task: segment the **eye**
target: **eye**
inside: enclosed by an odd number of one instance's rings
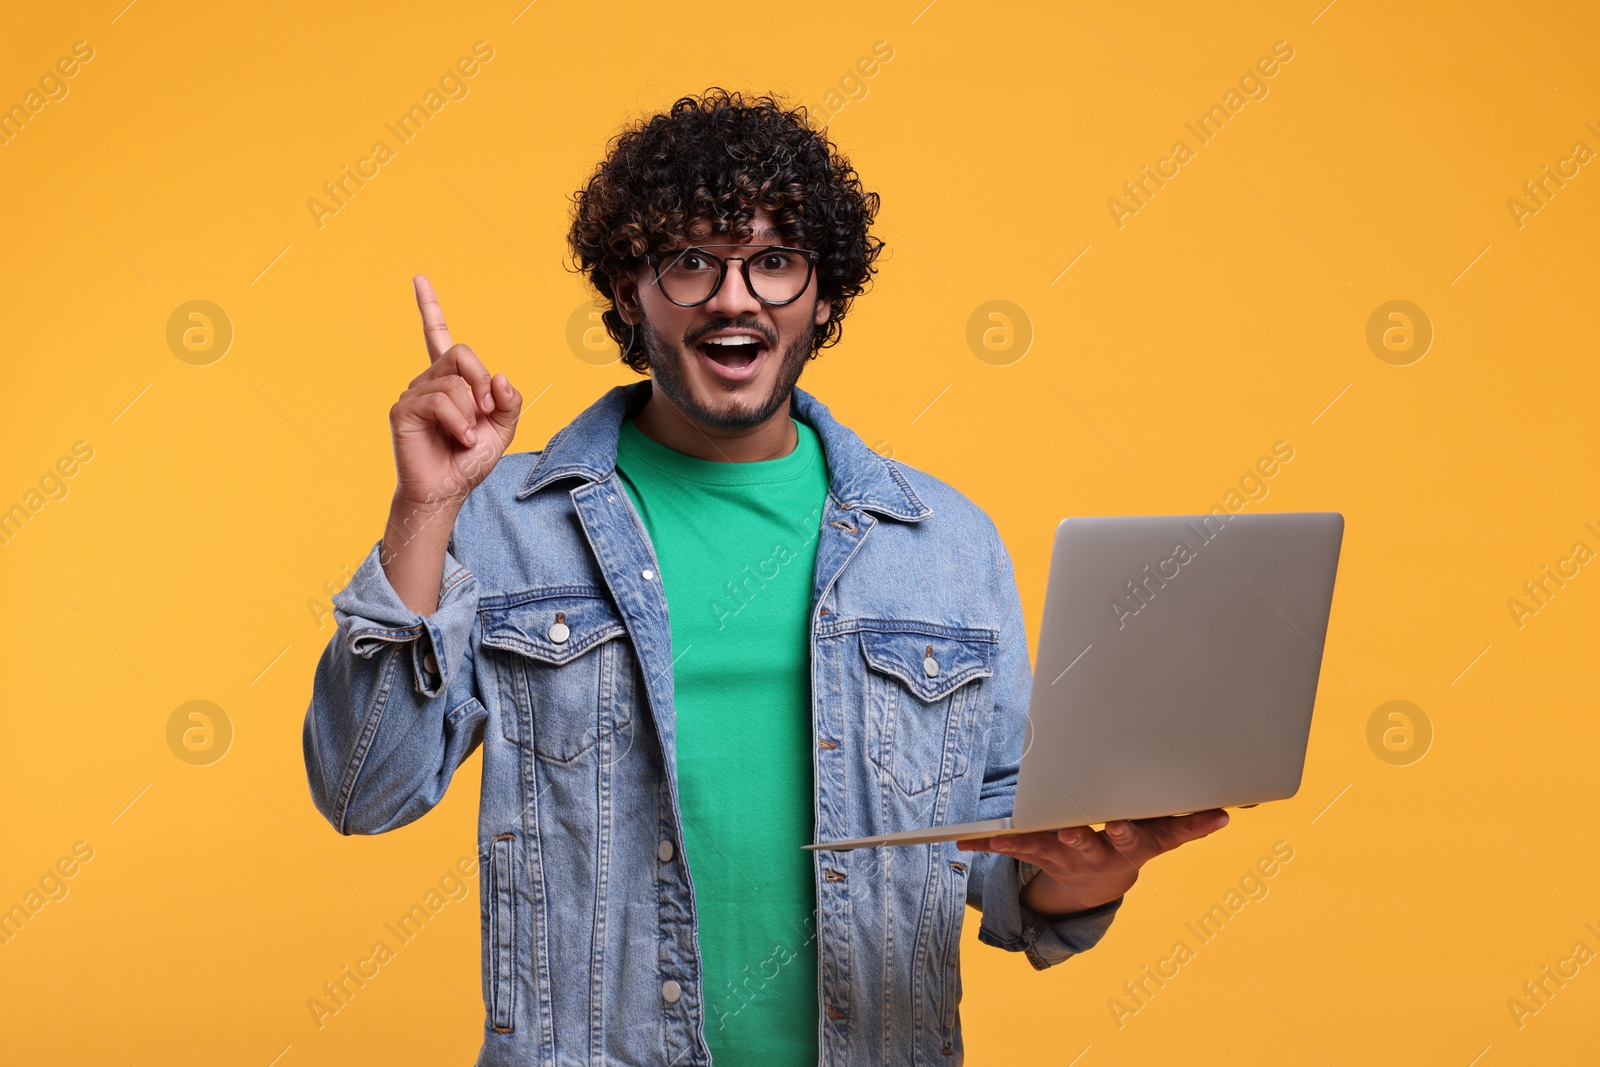
[[[710,257],[706,254],[696,249],[691,249],[686,251],[676,259],[672,265],[673,269],[686,272],[697,272],[712,269]]]
[[[771,250],[762,255],[756,265],[759,270],[775,273],[780,273],[793,267],[798,259],[792,253],[776,250]]]

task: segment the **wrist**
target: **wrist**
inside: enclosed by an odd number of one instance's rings
[[[397,514],[414,515],[448,513],[453,517],[462,507],[470,490],[446,494],[431,490],[408,491],[404,486],[397,486],[391,499],[391,518]]]
[[[1029,910],[1042,915],[1052,915],[1056,910],[1051,905],[1055,903],[1045,891],[1050,881],[1048,876],[1041,870],[1037,870],[1034,876],[1022,882],[1019,898],[1023,906]]]
[[[446,535],[453,529],[454,522],[464,503],[464,498],[409,497],[397,491],[392,499],[386,526],[386,536],[399,533],[408,541],[442,529]]]
[[[1053,879],[1047,872],[1040,870],[1037,875],[1026,881],[1019,894],[1020,903],[1027,909],[1052,920],[1059,920],[1094,911],[1113,903],[1116,899],[1092,902],[1079,893]]]
[[[380,548],[380,561],[386,565],[397,557],[417,555],[443,557],[461,507],[461,501],[411,501],[398,493],[392,500]]]

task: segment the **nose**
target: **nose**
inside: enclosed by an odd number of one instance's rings
[[[759,314],[764,306],[746,284],[742,269],[744,261],[734,257],[727,262],[726,275],[720,288],[704,306],[709,313],[717,317],[736,319],[742,315],[749,316]]]

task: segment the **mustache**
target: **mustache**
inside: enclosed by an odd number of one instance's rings
[[[716,331],[728,329],[748,330],[760,334],[765,340],[769,347],[776,347],[777,339],[774,332],[761,323],[753,319],[741,319],[739,320],[726,320],[712,323],[686,334],[684,342],[686,347],[693,347],[702,338]]]

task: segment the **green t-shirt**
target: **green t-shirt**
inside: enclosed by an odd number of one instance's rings
[[[790,454],[773,460],[733,463],[696,459],[654,442],[625,419],[618,447],[618,472],[651,537],[668,603],[674,668],[678,781],[687,859],[694,887],[703,975],[706,1037],[716,1063],[783,1067],[818,1063],[818,1013],[814,876],[811,854],[800,848],[814,839],[813,730],[811,706],[809,619],[818,534],[828,486],[825,458],[814,429],[793,419],[799,440]]]

